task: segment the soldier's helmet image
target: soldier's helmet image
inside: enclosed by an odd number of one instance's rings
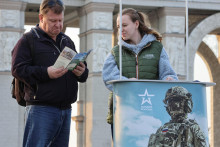
[[[200,128],[198,124],[195,119],[188,119],[187,116],[188,113],[192,112],[193,104],[192,99],[192,95],[186,88],[179,86],[175,86],[170,88],[166,91],[165,97],[163,101],[165,104],[166,110],[171,117],[171,120],[163,125],[159,128],[157,129],[156,133],[152,133],[149,138],[148,147],[207,147],[206,144],[206,140],[205,136],[203,132]]]
[[[170,114],[170,109],[168,108],[172,106],[168,106],[170,105],[170,101],[174,100],[178,101],[182,101],[184,104],[183,113],[187,114],[188,113],[192,112],[193,104],[192,100],[192,96],[191,93],[187,92],[189,91],[183,87],[179,86],[174,86],[176,87],[171,87],[171,88],[167,90],[165,97],[166,98],[162,101],[166,104],[166,109],[169,114]]]

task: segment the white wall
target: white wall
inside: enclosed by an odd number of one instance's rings
[[[0,112],[0,138],[0,147],[20,147],[22,143],[23,134],[24,124],[24,108],[18,105],[16,101],[16,100],[11,97],[11,90],[10,90],[12,78],[11,74],[8,72],[1,72],[0,75],[0,83],[1,81],[0,88],[1,93],[0,96],[0,105],[1,103]],[[17,114],[21,113],[20,114],[20,115]]]

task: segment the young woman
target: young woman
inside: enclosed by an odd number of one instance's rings
[[[138,79],[161,80],[179,80],[176,74],[172,68],[169,62],[168,56],[164,48],[160,42],[162,38],[159,33],[152,29],[147,27],[145,19],[145,14],[137,11],[131,8],[127,8],[122,11],[122,29],[120,30],[119,26],[120,22],[120,17],[118,14],[117,23],[118,31],[123,31],[122,32],[122,79]],[[120,80],[119,61],[119,45],[116,45],[111,51],[104,63],[103,70],[103,80],[107,88],[112,92],[112,85],[106,82],[113,80]],[[111,124],[113,123],[112,118],[112,100],[110,100],[110,107],[109,105],[110,110],[108,114],[107,121]],[[112,99],[112,93],[109,98]]]

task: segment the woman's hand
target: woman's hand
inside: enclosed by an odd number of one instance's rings
[[[171,77],[167,77],[166,80],[168,81],[172,81],[175,80]]]
[[[137,80],[137,78],[128,78],[132,80]]]

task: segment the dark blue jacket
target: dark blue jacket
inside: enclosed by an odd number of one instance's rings
[[[78,82],[85,82],[88,76],[88,69],[86,68],[85,72],[79,77],[75,76],[71,71],[69,71],[61,77],[56,79],[50,79],[48,75],[47,69],[49,66],[53,66],[60,53],[64,48],[66,46],[73,49],[75,52],[75,46],[71,39],[67,36],[61,32],[57,37],[56,42],[52,39],[42,30],[38,26],[30,31],[33,33],[34,41],[34,56],[32,57],[30,46],[27,40],[24,36],[18,41],[14,48],[12,52],[12,75],[25,83],[26,83],[25,90],[25,100],[27,101],[27,105],[45,105],[54,106],[58,107],[62,109],[70,108],[72,103],[76,102],[77,96],[78,86]]]

